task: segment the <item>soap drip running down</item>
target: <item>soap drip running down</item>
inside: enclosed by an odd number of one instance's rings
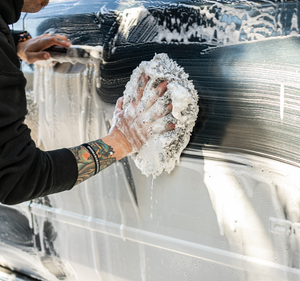
[[[143,99],[149,99],[156,94],[154,90],[157,85],[163,81],[168,81],[167,90],[162,97],[158,99],[155,106],[159,107],[163,107],[172,102],[173,108],[171,113],[166,116],[155,121],[152,128],[152,134],[146,143],[136,152],[131,155],[136,165],[146,176],[153,175],[154,178],[158,176],[164,171],[170,172],[174,169],[176,162],[179,162],[181,152],[187,145],[190,139],[190,135],[193,128],[199,111],[197,103],[198,101],[198,96],[192,81],[188,80],[189,75],[185,73],[183,68],[169,58],[167,54],[156,54],[152,60],[142,62],[133,72],[124,92],[124,98],[123,109],[126,110],[136,90],[136,86],[143,72],[150,78],[144,91]],[[175,129],[167,132],[161,133],[166,126],[171,123],[175,124]]]

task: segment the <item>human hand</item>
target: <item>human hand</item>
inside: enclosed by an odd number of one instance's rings
[[[50,47],[55,45],[63,47],[70,47],[72,45],[68,41],[67,37],[63,35],[56,35],[44,34],[28,40],[23,42],[19,42],[17,46],[17,53],[20,58],[21,59],[26,62],[30,64],[31,64],[39,60],[46,60],[50,58],[50,54],[48,52],[42,51]]]
[[[123,111],[123,97],[118,99],[114,115],[114,123],[110,131],[110,135],[120,132],[126,140],[125,145],[126,151],[129,155],[130,152],[137,152],[146,141],[148,140],[152,133],[153,123],[157,120],[169,114],[172,110],[172,104],[170,103],[165,106],[157,106],[157,101],[165,92],[167,88],[167,82],[165,81],[158,85],[155,90],[155,94],[148,98],[143,98],[143,93],[149,79],[144,73],[139,80],[137,89],[128,107]],[[175,124],[169,124],[159,133],[161,133],[175,129]]]

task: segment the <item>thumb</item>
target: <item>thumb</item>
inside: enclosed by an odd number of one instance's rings
[[[27,59],[28,63],[33,63],[39,60],[46,60],[50,59],[50,54],[47,52],[29,52],[27,55]]]
[[[123,103],[124,97],[122,97],[118,99],[116,105],[115,110],[115,114],[117,114],[123,110]]]

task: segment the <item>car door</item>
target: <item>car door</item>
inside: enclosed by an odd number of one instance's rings
[[[27,121],[34,124],[37,144],[47,150],[74,146],[106,135],[110,127],[116,100],[121,96],[132,71],[142,61],[151,59],[155,53],[166,53],[188,72],[199,94],[199,116],[189,144],[171,174],[164,173],[155,179],[142,175],[130,157],[108,168],[95,177],[66,192],[49,196],[3,211],[13,217],[16,209],[26,225],[25,248],[1,238],[1,264],[46,280],[290,280],[299,279],[299,145],[299,102],[299,43],[298,2],[203,3],[199,1],[185,2],[170,1],[164,2],[120,1],[110,2],[98,1],[54,2],[38,14],[25,16],[26,27],[34,36],[46,32],[67,34],[74,45],[99,54],[98,59],[85,59],[79,55],[71,58],[72,63],[79,63],[84,66],[79,72],[61,73],[61,66],[69,62],[68,54],[55,58],[56,63],[40,61],[31,68],[24,66],[24,71],[32,85],[27,91],[33,110]],[[27,253],[23,261],[8,253],[15,252],[20,254]],[[9,233],[6,227],[1,233]]]

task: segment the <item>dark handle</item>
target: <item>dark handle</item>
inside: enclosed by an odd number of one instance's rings
[[[45,51],[51,53],[57,53],[66,54],[68,49],[64,47],[58,46],[52,46],[44,50]]]

